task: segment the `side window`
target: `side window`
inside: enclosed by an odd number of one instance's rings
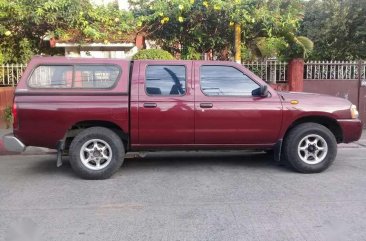
[[[117,80],[120,72],[119,68],[115,66],[111,65],[75,65],[75,78],[73,86],[75,88],[109,88],[113,86]]]
[[[227,66],[213,66],[202,66],[200,69],[200,83],[202,92],[206,95],[211,96],[251,96],[253,90],[258,88],[260,86],[240,71],[233,67]]]
[[[33,72],[29,80],[29,85],[30,87],[39,88],[71,88],[72,84],[72,80],[73,66],[38,66]]]
[[[185,66],[161,65],[153,65],[147,67],[146,71],[146,75],[145,90],[148,95],[160,95],[164,96],[175,95],[185,95],[186,89],[186,70]]]
[[[37,67],[33,72],[28,82],[29,86],[35,88],[103,88],[109,88],[113,86],[116,82],[120,73],[120,69],[116,66],[112,65],[77,65],[73,66],[51,65],[43,65]]]

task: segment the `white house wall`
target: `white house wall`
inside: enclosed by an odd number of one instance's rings
[[[131,59],[133,55],[137,53],[138,51],[137,47],[129,48],[122,48],[122,50],[117,48],[114,48],[110,50],[106,47],[100,48],[94,48],[86,47],[88,48],[78,47],[65,47],[65,56],[70,57],[76,57],[97,58],[116,58],[127,59]]]

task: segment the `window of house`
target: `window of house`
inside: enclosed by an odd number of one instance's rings
[[[160,95],[164,96],[175,95],[185,95],[186,89],[186,70],[185,66],[163,65],[153,65],[147,67],[146,71],[146,75],[145,90],[148,95]]]
[[[233,67],[229,66],[202,66],[200,69],[200,83],[202,92],[206,95],[211,96],[251,96],[253,90],[259,88],[259,85],[252,80],[240,71]]]

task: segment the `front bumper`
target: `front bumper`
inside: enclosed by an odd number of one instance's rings
[[[12,134],[8,134],[4,136],[3,137],[3,141],[5,148],[7,151],[16,152],[22,152],[25,150],[26,146],[17,138]]]
[[[342,130],[343,138],[343,142],[346,143],[347,143],[359,140],[362,134],[362,132],[363,124],[361,120],[357,119],[346,119],[342,120],[338,120],[338,122]]]

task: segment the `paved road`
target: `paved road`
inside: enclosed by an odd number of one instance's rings
[[[322,174],[307,175],[295,173],[272,162],[268,156],[261,154],[248,154],[241,152],[229,152],[221,154],[205,153],[190,153],[150,155],[143,159],[127,159],[122,168],[112,179],[101,181],[87,181],[78,179],[67,164],[56,169],[54,156],[23,156],[0,156],[0,240],[17,240],[11,238],[26,234],[26,239],[19,240],[85,240],[89,241],[96,240],[162,240],[166,241],[185,240],[277,240],[281,241],[288,240],[366,240],[366,148],[344,148],[339,150],[338,158],[332,167]]]

